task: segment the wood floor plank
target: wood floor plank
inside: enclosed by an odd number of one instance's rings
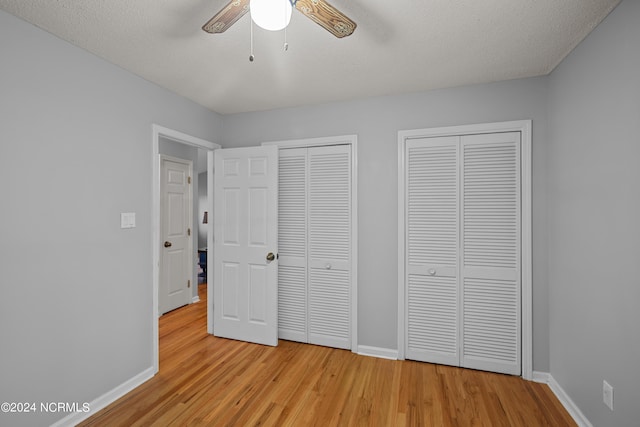
[[[574,422],[547,385],[525,381],[517,377],[412,361],[397,361],[360,356],[349,351],[285,341],[280,341],[277,348],[212,337],[206,333],[206,285],[200,285],[199,292],[201,301],[166,314],[160,318],[160,373],[81,424],[87,426],[368,426],[376,427],[431,426],[527,426],[575,426]]]

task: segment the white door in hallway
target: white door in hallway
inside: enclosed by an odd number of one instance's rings
[[[192,222],[191,213],[191,202],[192,198],[191,173],[192,166],[191,162],[166,156],[161,156],[161,250],[160,286],[159,291],[159,312],[163,314],[174,309],[190,303],[191,299],[190,281],[192,276],[191,235]]]
[[[277,253],[278,165],[278,147],[270,146],[215,150],[214,155],[214,314],[214,335],[229,338],[275,346],[277,345],[278,315],[277,310],[278,290],[277,286],[278,266]]]

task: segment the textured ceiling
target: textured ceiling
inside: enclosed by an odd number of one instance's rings
[[[496,81],[547,74],[618,4],[616,0],[328,0],[359,25],[353,35],[339,40],[296,10],[287,31],[289,50],[283,51],[284,32],[273,33],[254,27],[254,62],[249,62],[250,44],[250,17],[246,15],[224,33],[213,35],[201,31],[201,26],[229,0],[0,0],[0,8],[144,78],[222,114],[271,109]]]

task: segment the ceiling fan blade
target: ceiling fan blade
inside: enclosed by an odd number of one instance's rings
[[[358,25],[341,12],[324,0],[297,0],[296,4],[296,8],[305,15],[334,35],[339,38],[350,36]]]
[[[249,11],[249,0],[232,0],[205,24],[202,28],[205,32],[212,33],[221,33],[225,31],[240,18]]]

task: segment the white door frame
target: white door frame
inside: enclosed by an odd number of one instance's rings
[[[278,141],[263,142],[262,145],[277,145],[279,149],[294,148],[303,148],[336,145],[349,145],[351,148],[351,161],[352,221],[351,240],[352,238],[351,253],[352,264],[351,267],[352,280],[351,287],[351,351],[358,354],[357,323],[358,316],[357,313],[358,302],[357,298],[358,278],[357,270],[358,264],[358,225],[357,168],[357,135],[343,135],[338,136]]]
[[[533,341],[532,305],[532,167],[531,120],[514,121],[433,128],[398,131],[398,138],[398,320],[398,359],[405,359],[405,309],[406,287],[405,279],[406,241],[405,231],[406,225],[406,215],[404,203],[405,185],[403,172],[406,166],[405,145],[407,140],[429,137],[452,136],[506,132],[521,132],[521,245],[521,283],[522,300],[521,304],[522,340],[521,356],[522,366],[522,378],[529,380],[533,380]]]
[[[212,151],[222,147],[218,144],[185,134],[156,124],[152,124],[152,205],[151,209],[152,241],[152,258],[153,308],[152,312],[153,338],[152,342],[153,370],[154,374],[159,371],[159,327],[158,323],[159,313],[158,300],[160,269],[160,244],[161,240],[160,229],[160,159],[159,146],[160,137],[176,142],[210,151],[208,158],[208,178],[210,184],[213,173]],[[213,299],[208,299],[207,315],[208,319],[212,317],[213,312],[212,307]],[[213,228],[213,220],[207,224],[207,232],[210,240],[212,238]],[[210,256],[207,260],[208,266],[207,270],[209,276],[211,275]],[[210,192],[212,187],[208,186]]]

